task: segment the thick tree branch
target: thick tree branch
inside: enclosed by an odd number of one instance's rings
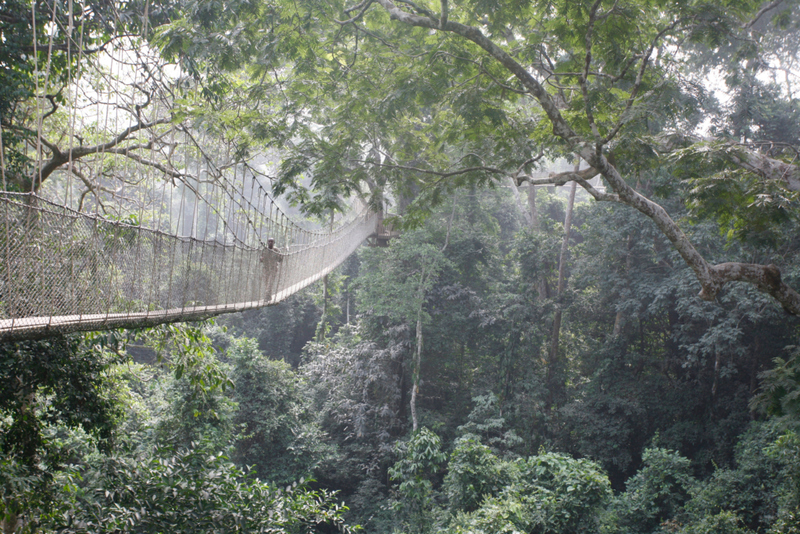
[[[506,174],[506,171],[492,167],[486,166],[478,166],[460,169],[453,171],[449,171],[445,172],[441,171],[435,171],[412,166],[384,163],[372,161],[370,162],[361,162],[364,163],[369,163],[381,167],[392,168],[411,171],[436,176],[442,178],[447,178],[464,174],[471,172],[479,172],[477,171],[489,172],[497,174]]]
[[[92,154],[108,152],[124,141],[132,134],[138,131],[151,128],[157,125],[166,124],[171,121],[167,117],[149,122],[140,122],[127,128],[113,139],[105,143],[87,147],[76,147],[62,153],[54,144],[47,142],[44,138],[40,138],[41,142],[51,150],[52,154],[51,159],[44,164],[36,177],[36,189],[55,171],[63,165],[69,162],[78,160],[88,155]],[[28,183],[29,187],[34,184]]]
[[[743,149],[729,152],[728,155],[731,162],[769,181],[775,181],[780,183],[787,189],[791,191],[800,191],[800,167],[778,160],[769,157],[752,150],[747,150]]]
[[[568,171],[560,173],[550,173],[547,178],[533,178],[526,175],[514,174],[512,176],[517,186],[525,182],[529,183],[531,186],[542,185],[549,185],[562,186],[570,182],[576,182],[593,197],[599,201],[620,202],[619,196],[615,194],[611,194],[599,191],[588,182],[593,178],[600,174],[596,169],[590,167],[579,171]]]
[[[521,65],[506,52],[490,40],[477,28],[469,26],[449,20],[443,30],[460,35],[478,45],[498,61],[523,84],[540,103],[553,126],[554,134],[568,141],[571,146],[582,141],[561,115],[551,97],[540,83]],[[438,20],[409,13],[399,8],[390,0],[376,0],[389,14],[391,19],[411,25],[435,30],[439,28]]]
[[[189,176],[186,174],[178,171],[155,161],[144,158],[136,153],[132,153],[127,149],[114,149],[107,152],[114,154],[122,155],[143,165],[155,168],[171,178],[183,178]]]
[[[766,5],[759,10],[756,14],[752,20],[742,26],[744,29],[748,29],[757,23],[764,14],[782,4],[784,0],[774,0],[774,1]]]
[[[550,173],[547,178],[535,178],[525,175],[515,175],[514,177],[518,186],[524,182],[528,182],[535,185],[563,185],[572,181],[590,180],[600,173],[595,169],[590,167],[579,171],[569,171],[558,173]]]
[[[576,182],[598,201],[616,202],[620,202],[619,195],[602,192],[596,189],[586,180],[576,179]]]
[[[460,61],[471,63],[477,67],[480,73],[490,78],[494,84],[504,90],[522,95],[528,94],[528,91],[519,89],[505,84],[496,79],[490,71],[484,67],[482,63],[473,59],[454,55],[447,52],[441,52],[440,55],[451,57]],[[463,85],[474,79],[480,75],[476,75],[468,80],[460,83],[459,85]]]
[[[700,153],[719,156],[733,164],[757,175],[767,181],[776,182],[789,191],[800,191],[800,166],[770,157],[748,147],[730,140],[718,140],[710,138],[703,138],[681,134],[671,134],[656,138],[654,148],[663,153],[676,153],[680,158],[682,154],[691,154]]]
[[[800,294],[783,282],[780,270],[774,264],[764,265],[730,262],[732,263],[724,263],[713,266],[713,273],[720,289],[726,282],[737,281],[753,284],[763,292],[768,294],[780,303],[786,311],[795,315],[800,314]],[[705,287],[700,296],[712,301],[715,295],[704,295]]]

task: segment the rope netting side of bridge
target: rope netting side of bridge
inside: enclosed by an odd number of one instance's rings
[[[259,226],[252,221],[237,239],[231,231],[218,237],[202,239],[172,235],[160,231],[80,213],[30,194],[0,194],[3,221],[0,233],[0,338],[26,338],[62,332],[120,327],[143,327],[165,322],[194,319],[274,304],[321,278],[336,267],[376,230],[378,216],[367,209],[332,232],[315,232],[302,229],[283,216],[275,220],[264,218]],[[278,253],[260,245],[274,235]]]

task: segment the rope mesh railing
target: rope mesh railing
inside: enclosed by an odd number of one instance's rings
[[[124,327],[142,327],[167,322],[194,319],[274,304],[321,278],[336,267],[376,230],[378,215],[366,210],[346,224],[328,233],[307,231],[295,225],[282,215],[280,221],[262,220],[257,226],[253,220],[247,225],[249,238],[236,240],[225,234],[203,239],[181,236],[74,211],[34,195],[0,192],[5,225],[0,226],[0,264],[3,270],[0,280],[0,338],[8,339],[38,337],[63,332]],[[259,245],[266,241],[266,231],[279,235],[279,255]]]

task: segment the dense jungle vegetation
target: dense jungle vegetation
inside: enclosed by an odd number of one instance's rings
[[[70,172],[82,183],[81,209],[100,211],[113,204],[114,165],[96,177],[81,173],[80,160],[100,151],[67,149],[65,138],[54,136],[75,69],[103,68],[102,51],[124,42],[145,52],[135,60],[154,73],[126,131],[150,135],[147,150],[172,155],[176,147],[158,146],[161,127],[196,132],[255,174],[300,216],[323,223],[357,197],[388,214],[401,234],[386,247],[363,247],[321,283],[271,307],[201,322],[0,343],[0,514],[4,533],[61,532],[324,532],[417,533],[790,534],[800,532],[800,184],[800,101],[797,96],[800,13],[796,1],[615,0],[575,1],[205,0],[106,2],[0,0],[0,102],[3,184],[8,191],[59,191]],[[106,145],[141,165],[158,166],[166,181],[178,173],[139,155],[118,131],[81,131],[81,147]],[[38,93],[45,50],[52,84],[53,94]],[[169,112],[147,116],[154,97],[169,98]],[[32,144],[49,154],[38,161],[29,157]]]
[[[320,329],[322,290],[318,287],[271,308],[221,318],[215,324],[168,326],[136,333],[120,331],[3,346],[3,500],[6,518],[17,512],[30,520],[22,531],[97,532],[304,532],[329,526],[360,525],[368,532],[797,532],[800,439],[797,433],[798,360],[796,319],[748,287],[732,287],[718,303],[699,302],[690,274],[649,222],[626,209],[578,199],[574,211],[568,286],[560,297],[554,295],[567,199],[546,189],[538,190],[539,230],[528,225],[509,189],[475,189],[458,192],[423,225],[382,248],[363,248],[329,279],[328,317]],[[718,226],[703,224],[695,232],[730,255],[748,252],[720,244]],[[549,357],[554,308],[564,310],[557,357]],[[417,431],[411,430],[411,389],[418,376]],[[653,185],[675,197],[666,177],[655,177]],[[420,360],[414,361],[419,338],[425,339]]]

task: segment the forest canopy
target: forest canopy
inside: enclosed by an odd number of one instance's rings
[[[7,192],[33,192],[79,211],[144,226],[143,211],[171,210],[155,183],[192,187],[204,181],[226,186],[246,171],[296,216],[321,227],[358,200],[381,212],[397,234],[386,247],[363,247],[320,283],[274,306],[204,322],[0,343],[0,516],[4,532],[331,532],[363,528],[365,532],[791,534],[800,526],[800,323],[800,100],[797,93],[800,10],[797,1],[503,0],[205,0],[126,2],[0,0],[0,113],[3,186]],[[100,119],[102,105],[120,110],[124,120]]]

